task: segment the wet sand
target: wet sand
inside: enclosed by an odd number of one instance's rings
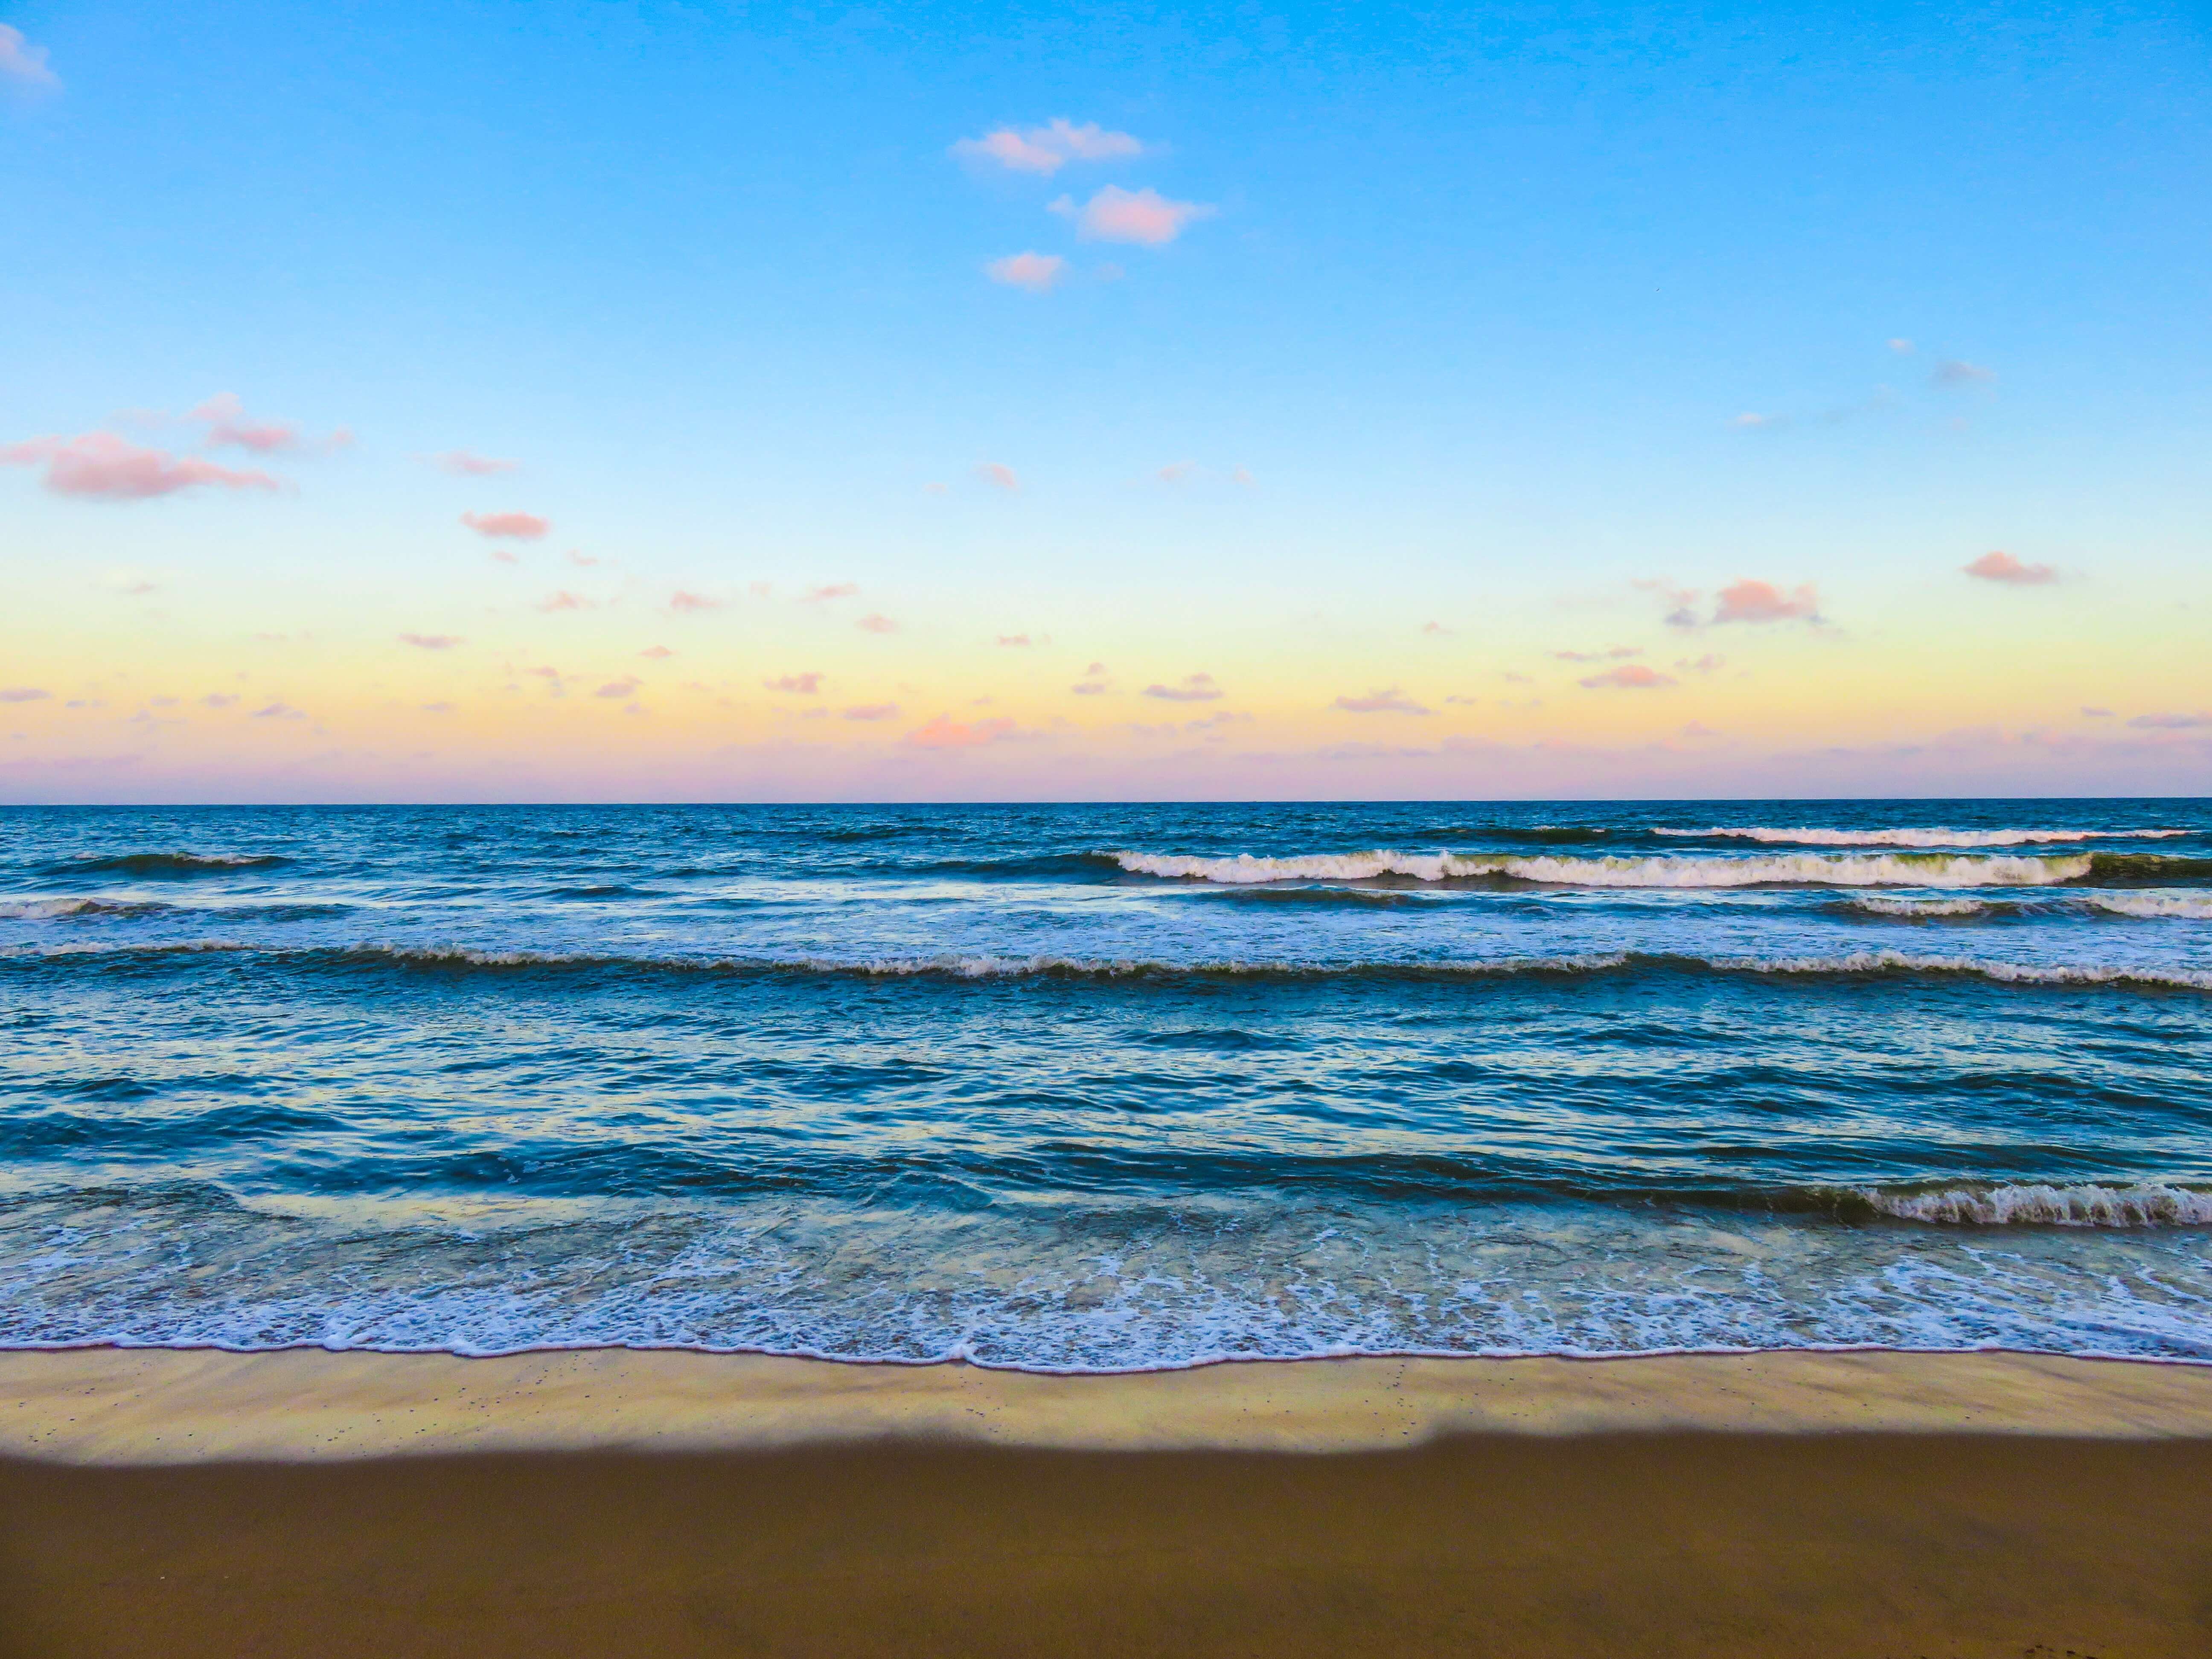
[[[2212,1651],[2212,1370],[1993,1356],[1772,1355],[1615,1361],[1324,1361],[1109,1378],[1040,1378],[955,1368],[849,1367],[684,1354],[532,1356],[492,1362],[421,1356],[130,1353],[0,1354],[0,1654],[20,1655],[1208,1655],[1786,1656],[1924,1659],[2177,1659]]]

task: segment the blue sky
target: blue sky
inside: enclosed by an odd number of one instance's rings
[[[813,639],[792,611],[684,647],[719,702],[639,702],[659,727],[642,770],[588,736],[508,781],[524,793],[1185,793],[1264,749],[1281,793],[1506,793],[1481,749],[1550,743],[1588,752],[1543,787],[1822,793],[1960,775],[1926,746],[1996,730],[1966,773],[1996,789],[2205,787],[2212,768],[2188,725],[2021,746],[2065,721],[2193,716],[2212,700],[2189,665],[2207,583],[2212,76],[2204,15],[2177,7],[805,7],[21,5],[0,14],[52,75],[0,103],[10,230],[0,283],[9,338],[0,444],[108,430],[182,453],[178,413],[216,395],[351,447],[295,447],[276,491],[197,488],[127,503],[74,497],[0,470],[9,563],[44,620],[24,641],[12,788],[27,795],[110,791],[450,793],[488,746],[525,740],[497,712],[540,637],[503,636],[454,708],[476,723],[402,756],[370,696],[400,617],[481,643],[539,605],[566,548],[621,571],[564,673],[616,675],[681,592],[853,584],[896,612],[896,640]],[[1744,578],[1820,592],[1819,632],[1784,617],[1729,655],[1763,720],[1547,690],[1547,721],[1468,726],[1441,700],[1616,635],[1656,663],[1673,649],[1636,582],[1715,590]],[[125,732],[102,725],[241,671],[243,640],[284,633],[319,641],[290,673],[324,748],[258,750],[263,733]],[[793,761],[773,707],[732,694],[799,657],[913,728],[968,706],[1012,708],[997,741],[902,757],[888,728]],[[1254,728],[1159,744],[1049,699],[1109,657],[1127,695],[1218,665]],[[1133,137],[1139,154],[1027,173],[954,154],[956,143],[1060,118]],[[1206,209],[1161,246],[1082,240],[1070,211],[1109,185]],[[526,510],[552,521],[538,573],[490,562],[461,511]],[[1402,682],[1426,726],[1345,739],[1330,702]],[[990,281],[987,264],[1025,252],[1066,261],[1048,293]],[[1067,662],[1004,680],[993,641],[1051,637]],[[2040,588],[1959,575],[1993,548],[2053,574]],[[514,473],[454,479],[421,459],[457,448],[520,461]],[[1902,684],[1907,694],[1857,729],[1834,712]],[[1728,750],[1662,751],[1690,726],[1728,732]]]

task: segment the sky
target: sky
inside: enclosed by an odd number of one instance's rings
[[[0,802],[1609,798],[2212,794],[2212,15],[2196,5],[779,5],[8,0],[0,38]]]

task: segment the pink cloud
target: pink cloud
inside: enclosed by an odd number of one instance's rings
[[[1002,647],[1028,647],[1032,642],[1030,635],[1025,634],[996,635],[996,644]]]
[[[1696,659],[1678,659],[1673,665],[1679,670],[1708,675],[1717,672],[1725,665],[1726,659],[1713,653],[1707,653]]]
[[[1158,469],[1156,475],[1162,483],[1171,484],[1178,484],[1187,480],[1196,469],[1196,463],[1189,461],[1182,461],[1165,465]]]
[[[678,590],[672,594],[669,603],[669,610],[680,613],[694,613],[710,612],[723,608],[724,601],[687,591]]]
[[[1437,621],[1430,621],[1424,623],[1419,631],[1425,635],[1447,635],[1452,631]]]
[[[435,651],[448,650],[462,645],[465,641],[459,636],[405,632],[398,635],[401,641],[422,649]]]
[[[1149,187],[1133,192],[1108,185],[1079,209],[1065,196],[1051,204],[1051,210],[1075,219],[1079,236],[1085,240],[1123,242],[1158,247],[1172,241],[1193,222],[1214,216],[1218,210],[1212,205],[1168,199]]]
[[[488,457],[464,449],[454,449],[427,458],[428,464],[440,471],[453,476],[482,477],[508,473],[518,470],[520,463],[512,459]]]
[[[46,49],[29,46],[20,30],[0,24],[0,83],[10,84],[23,93],[40,94],[58,91],[62,84],[48,66]]]
[[[237,694],[210,693],[199,699],[202,705],[212,708],[220,708],[234,705],[241,700]]]
[[[230,489],[277,489],[278,481],[263,471],[231,470],[196,457],[176,458],[163,451],[136,445],[107,432],[91,432],[71,438],[45,436],[0,447],[0,465],[46,465],[44,487],[58,495],[120,501],[155,498],[204,484]]]
[[[1085,696],[1095,696],[1105,694],[1109,688],[1103,684],[1092,683],[1081,683],[1071,686],[1070,690],[1073,695]]]
[[[801,603],[818,603],[857,596],[860,591],[858,584],[844,582],[815,586],[809,588],[801,599]]]
[[[661,645],[657,645],[645,648],[638,653],[641,657],[650,659],[665,659],[676,654],[672,649]]]
[[[1364,714],[1391,712],[1420,715],[1427,715],[1431,710],[1402,695],[1396,686],[1356,697],[1343,694],[1335,698],[1331,707],[1341,711]]]
[[[1031,251],[1008,256],[989,262],[984,268],[986,275],[994,283],[1019,288],[1033,293],[1043,293],[1053,288],[1065,274],[1066,261],[1061,256],[1043,254]]]
[[[1092,661],[1084,672],[1088,676],[1103,676],[1109,672],[1106,665],[1102,661]]]
[[[260,453],[270,453],[298,447],[298,428],[286,422],[258,423],[248,422],[236,394],[225,392],[212,397],[186,413],[185,419],[204,423],[208,427],[205,441],[210,447],[234,446]]]
[[[1658,689],[1677,684],[1675,678],[1643,665],[1629,665],[1583,678],[1578,683],[1585,688]]]
[[[979,746],[999,741],[1013,734],[1016,724],[1012,719],[998,718],[969,724],[956,721],[942,714],[921,727],[907,734],[902,742],[918,748],[938,749]]]
[[[1643,648],[1613,646],[1602,652],[1581,652],[1571,650],[1554,650],[1549,653],[1554,659],[1578,663],[1587,663],[1602,660],[1621,660],[1643,655]]]
[[[995,163],[1010,170],[1050,176],[1070,161],[1103,161],[1133,158],[1145,153],[1145,144],[1129,134],[1103,130],[1095,123],[1077,126],[1063,118],[1056,118],[1043,126],[1021,131],[1008,127],[994,130],[978,139],[962,139],[951,146],[951,154],[966,161]]]
[[[550,520],[526,512],[512,511],[486,514],[467,512],[460,515],[460,522],[487,538],[539,539],[551,529]]]
[[[762,682],[765,689],[795,695],[811,696],[818,694],[824,675],[817,671],[784,675],[774,679]]]
[[[49,699],[51,693],[40,688],[17,686],[0,688],[0,702],[20,703]]]
[[[609,562],[605,558],[586,556],[576,550],[570,550],[565,556],[568,562],[579,568],[595,568]]]
[[[580,611],[596,607],[596,603],[567,590],[561,590],[536,605],[534,608],[542,612],[550,613]]]
[[[2049,564],[2023,562],[2008,552],[1992,550],[1960,568],[1966,575],[1983,580],[2020,586],[2045,584],[2055,580],[2058,573]]]
[[[641,683],[634,677],[626,677],[601,685],[592,693],[596,697],[608,699],[627,698],[634,695]]]
[[[497,548],[488,550],[489,557],[495,562],[510,565],[519,565],[520,562],[520,556],[510,550]]]
[[[1200,672],[1188,676],[1176,687],[1157,683],[1146,687],[1142,694],[1148,697],[1175,702],[1194,702],[1216,700],[1225,695],[1210,674]]]
[[[860,619],[854,625],[861,630],[880,635],[887,635],[897,631],[898,624],[892,619],[879,613],[871,613]]]
[[[841,718],[849,721],[872,722],[895,719],[900,711],[898,706],[893,702],[849,706],[839,711]]]
[[[1812,584],[1801,585],[1788,595],[1772,583],[1744,578],[1721,591],[1712,621],[1717,624],[1735,622],[1761,623],[1795,619],[1820,621],[1816,591]]]
[[[1018,478],[1012,467],[995,462],[986,462],[975,468],[976,475],[985,482],[1009,492],[1018,492],[1020,488]]]
[[[295,720],[306,718],[302,712],[280,701],[272,702],[256,711],[252,718],[258,719],[281,719]]]

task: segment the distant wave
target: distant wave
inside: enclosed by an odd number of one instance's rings
[[[1850,909],[1884,916],[1911,919],[1955,918],[1989,914],[1993,908],[1986,900],[1963,898],[1889,897],[1869,896],[1853,898],[1847,902]]]
[[[26,921],[50,921],[74,916],[103,915],[137,915],[170,911],[175,907],[153,902],[128,902],[84,897],[47,897],[20,901],[0,901],[0,919]]]
[[[1735,838],[1760,842],[1844,847],[1875,846],[1905,848],[1986,848],[2116,839],[2167,839],[2197,833],[2185,829],[2146,829],[2112,830],[2011,829],[1972,830],[1937,828],[1898,828],[1871,830],[1715,826],[1703,829],[1653,828],[1656,836],[1699,839]]]
[[[2002,1185],[1986,1188],[1961,1188],[1905,1194],[1863,1189],[1857,1194],[1881,1215],[1929,1224],[1996,1225],[2038,1224],[2083,1227],[2138,1227],[2167,1225],[2212,1225],[2212,1194],[2156,1182],[2126,1187],[2027,1185]]]
[[[458,945],[359,945],[343,947],[264,947],[237,941],[208,940],[139,946],[63,945],[0,947],[0,962],[145,961],[213,955],[254,957],[311,969],[386,966],[442,971],[621,972],[772,977],[806,975],[962,980],[1047,978],[1176,981],[1194,979],[1271,979],[1302,982],[1359,979],[1435,982],[1498,976],[1577,975],[1643,971],[1820,976],[1923,975],[1966,977],[2019,985],[2142,987],[2212,991],[2212,969],[2099,964],[2040,964],[1883,950],[1820,956],[1764,957],[1631,952],[1458,959],[1284,960],[1118,958],[978,954],[841,958],[814,957],[722,957],[495,950]]]
[[[2138,918],[2212,920],[2212,891],[2185,891],[2104,893],[2085,896],[2084,902],[2096,908],[2115,914]]]
[[[173,853],[142,853],[102,857],[82,858],[67,860],[48,867],[53,874],[110,873],[149,877],[170,877],[235,873],[242,870],[280,867],[293,861],[281,855]]]
[[[1385,849],[1358,853],[1272,858],[1249,854],[1210,858],[1121,851],[1109,856],[1128,873],[1238,884],[1297,880],[1370,880],[1396,876],[1430,883],[1495,877],[1541,884],[1616,888],[1706,889],[1781,885],[1915,886],[1940,888],[2051,885],[2081,880],[2091,873],[2095,862],[2089,854],[2047,856],[1807,854],[1734,857],[1686,855],[1575,857],[1404,853]]]

